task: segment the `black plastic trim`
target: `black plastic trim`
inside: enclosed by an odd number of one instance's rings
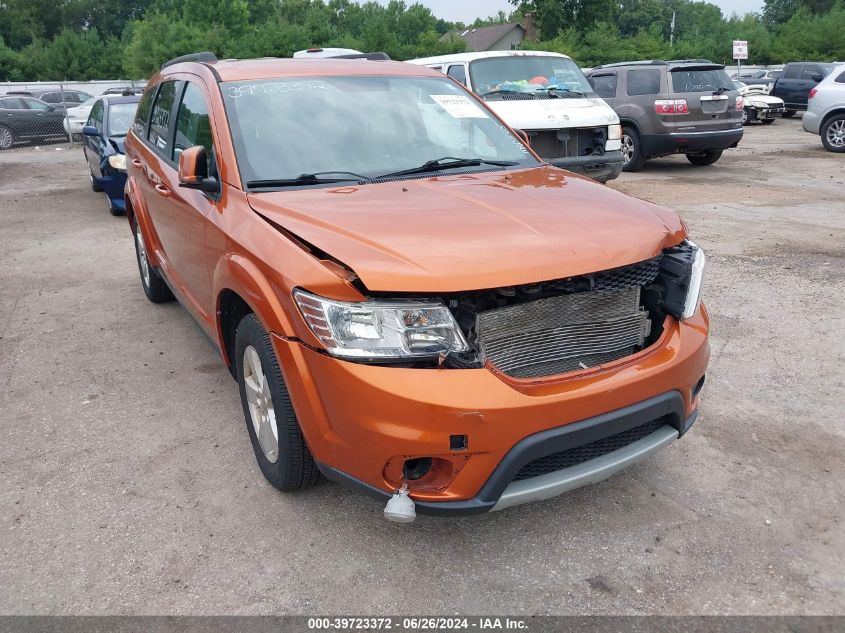
[[[658,418],[664,418],[667,424],[677,429],[682,437],[697,420],[698,410],[686,419],[684,399],[679,391],[674,390],[632,405],[588,419],[539,432],[525,438],[512,447],[504,457],[474,498],[468,500],[441,502],[415,501],[417,513],[438,516],[482,514],[493,508],[504,491],[524,465],[541,457],[593,442],[644,424]],[[319,468],[326,478],[383,500],[390,498],[391,494],[326,464],[318,463]]]

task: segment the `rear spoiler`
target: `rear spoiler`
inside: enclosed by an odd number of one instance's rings
[[[388,61],[392,59],[387,53],[381,52],[374,52],[370,53],[365,53],[347,54],[332,56],[331,59],[356,59],[379,60],[384,60]]]

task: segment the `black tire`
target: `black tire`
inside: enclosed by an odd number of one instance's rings
[[[821,141],[826,150],[836,153],[845,153],[845,123],[845,114],[837,114],[826,120],[820,129]]]
[[[631,172],[635,172],[641,170],[644,166],[646,162],[646,158],[643,153],[639,136],[636,130],[632,127],[624,126],[623,129],[622,144],[623,162],[622,171]]]
[[[790,118],[794,117],[797,111],[795,110],[787,110],[789,109],[782,111],[781,117],[784,118]]]
[[[757,116],[756,111],[752,110],[749,108],[743,108],[742,121],[743,126],[751,123],[757,120]]]
[[[764,125],[769,125],[773,123],[774,123],[775,119],[761,119],[760,122]]]
[[[92,191],[97,192],[102,192],[103,190],[101,186],[97,183],[93,174],[89,167],[89,178],[90,184]]]
[[[696,166],[706,166],[711,165],[719,160],[723,152],[722,150],[710,150],[696,154],[685,154],[690,163]]]
[[[10,149],[13,147],[15,140],[13,133],[8,128],[4,126],[0,126],[0,150],[5,150]]]
[[[137,222],[133,222],[133,233],[135,245],[136,255],[142,286],[145,294],[151,303],[161,303],[174,300],[174,297],[168,286],[160,276],[156,268],[150,265],[146,255],[146,248],[144,244],[144,240]]]
[[[108,212],[113,216],[120,216],[124,215],[124,211],[114,206],[110,197],[107,194],[106,199]]]
[[[309,487],[319,482],[321,475],[307,446],[295,414],[280,367],[267,332],[255,314],[247,314],[237,327],[235,338],[235,359],[239,388],[246,425],[258,464],[265,478],[276,488],[286,493]],[[246,369],[245,353],[250,348],[257,353],[272,405],[276,427],[276,436],[268,435],[264,441],[270,440],[276,451],[268,458],[257,435],[247,395],[245,370],[254,375],[252,368]],[[270,461],[274,455],[276,461]]]

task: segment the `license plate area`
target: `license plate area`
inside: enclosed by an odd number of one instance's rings
[[[700,98],[701,109],[704,114],[720,114],[727,111],[728,99],[727,95],[714,95],[712,96],[704,96]]]

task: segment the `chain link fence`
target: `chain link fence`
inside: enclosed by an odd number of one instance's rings
[[[48,143],[79,143],[82,139],[82,128],[86,123],[96,96],[140,93],[146,85],[146,81],[128,80],[111,80],[88,82],[14,82],[0,83],[0,151],[28,145],[38,145]]]

